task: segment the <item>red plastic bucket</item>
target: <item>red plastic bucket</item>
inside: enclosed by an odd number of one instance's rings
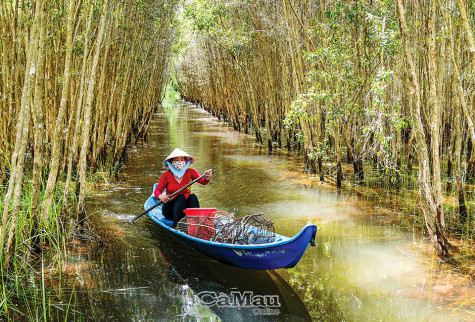
[[[209,215],[218,210],[215,208],[188,208],[183,211],[188,216],[191,218],[187,218],[188,228],[188,235],[193,237],[202,236],[204,240],[209,240],[213,234],[214,226],[212,226],[212,223],[201,223],[207,218],[213,218],[214,215],[211,216]],[[204,217],[201,221],[198,217]]]

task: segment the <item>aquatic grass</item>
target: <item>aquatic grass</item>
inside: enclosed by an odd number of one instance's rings
[[[75,284],[73,284],[73,288],[71,294],[69,298],[68,303],[66,307],[65,316],[68,317],[69,312],[70,308],[72,305],[73,297],[75,293]],[[68,318],[65,318],[65,322],[67,319]]]
[[[41,258],[41,292],[42,298],[43,316],[45,321],[47,321],[46,312],[46,296],[45,285],[44,266],[44,258]]]
[[[117,178],[120,169],[121,163],[110,164],[112,162],[103,162],[105,163],[100,163],[93,173],[92,171],[87,172],[87,177],[86,181],[89,188],[96,185],[100,183],[110,184],[113,180]]]
[[[12,257],[8,268],[3,267],[3,260],[0,261],[2,296],[0,303],[0,313],[10,320],[19,318],[38,321],[48,321],[51,317],[63,315],[63,309],[54,303],[60,301],[62,296],[61,287],[63,277],[61,273],[61,265],[67,250],[69,230],[73,228],[74,216],[61,217],[63,188],[59,185],[55,189],[52,207],[47,221],[31,217],[32,195],[32,184],[26,180],[22,189],[21,202],[21,208],[18,214],[17,228],[12,250]],[[52,294],[48,290],[51,284],[59,285],[59,294]],[[34,244],[38,244],[41,248],[41,254],[32,253]],[[69,309],[75,296],[71,295],[68,299],[68,307],[67,312],[71,312]],[[4,186],[0,193],[0,200],[4,201],[5,191]],[[4,209],[3,201],[0,205],[0,211]]]

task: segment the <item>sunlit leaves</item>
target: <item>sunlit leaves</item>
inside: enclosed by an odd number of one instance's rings
[[[318,117],[317,113],[324,113],[326,122],[325,127],[331,136],[339,136],[343,133],[335,132],[341,126],[349,129],[352,141],[357,151],[365,146],[368,152],[386,161],[392,159],[391,152],[393,129],[399,129],[407,125],[401,114],[400,108],[390,94],[395,80],[394,71],[387,67],[392,63],[386,59],[395,55],[400,51],[398,27],[395,17],[392,13],[394,9],[391,1],[374,1],[371,6],[363,2],[336,1],[325,13],[326,22],[318,21],[309,29],[317,43],[315,50],[305,53],[304,58],[312,67],[306,75],[307,90],[294,101],[287,116],[287,121],[292,120],[293,124],[298,123],[298,119],[313,120]],[[319,111],[312,110],[309,106],[319,106]]]
[[[237,10],[241,10],[231,1],[215,1],[193,0],[189,0],[185,2],[183,9],[184,18],[189,20],[193,29],[202,34],[206,34],[212,37],[217,43],[235,54],[239,54],[242,50],[250,44],[253,38],[254,31],[246,22],[245,16],[241,16],[237,22],[233,17],[233,13]]]

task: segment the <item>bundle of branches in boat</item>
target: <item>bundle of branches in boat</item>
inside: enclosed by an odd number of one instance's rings
[[[217,211],[205,216],[187,216],[180,220],[177,225],[177,229],[182,232],[194,237],[210,241],[234,244],[247,245],[269,243],[275,241],[275,231],[273,222],[263,214],[248,215],[242,218],[236,219],[232,213]]]

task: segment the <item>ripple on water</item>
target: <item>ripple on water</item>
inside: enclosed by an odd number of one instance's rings
[[[152,295],[148,298],[119,294],[113,297],[94,293],[87,298],[86,305],[93,301],[101,310],[95,308],[96,320],[106,319],[109,315],[126,316],[133,320],[198,317],[216,320],[218,315],[224,320],[237,315],[206,307],[193,292],[198,291],[215,291],[230,292],[244,285],[247,289],[273,292],[278,290],[304,304],[298,308],[324,320],[451,320],[451,316],[429,304],[430,294],[442,286],[431,287],[437,280],[432,278],[430,263],[419,261],[411,256],[407,247],[412,241],[411,237],[396,228],[375,223],[356,199],[307,187],[304,180],[297,181],[291,172],[302,168],[299,158],[291,158],[284,155],[268,155],[266,148],[247,140],[247,136],[230,131],[226,126],[203,110],[187,103],[177,109],[160,109],[153,121],[144,152],[136,151],[123,172],[128,184],[105,190],[97,200],[88,199],[95,211],[108,210],[103,215],[128,232],[115,243],[113,251],[98,258],[93,278],[95,284],[107,289],[148,286]],[[277,232],[287,236],[294,236],[308,220],[317,224],[317,246],[308,248],[301,261],[295,268],[278,270],[279,283],[260,272],[236,269],[213,261],[177,243],[149,220],[143,219],[140,224],[144,230],[128,223],[142,212],[144,202],[151,192],[152,178],[158,178],[162,170],[159,164],[176,146],[196,157],[195,169],[214,168],[213,181],[207,186],[193,186],[193,191],[199,196],[201,205],[229,211],[238,207],[238,215],[263,213],[274,221]],[[182,270],[180,284],[174,277],[174,268]],[[191,287],[184,290],[183,283]]]

